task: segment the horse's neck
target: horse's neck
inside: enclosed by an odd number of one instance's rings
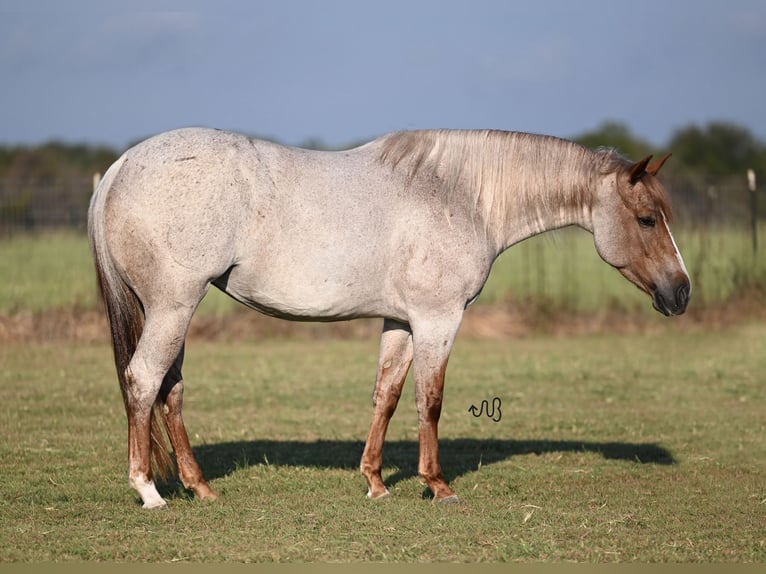
[[[547,136],[508,132],[447,130],[440,131],[402,132],[385,136],[374,149],[375,157],[404,175],[409,184],[415,182],[425,200],[431,200],[433,182],[429,175],[436,175],[442,189],[439,199],[446,204],[465,212],[469,221],[481,226],[492,247],[500,251],[524,239],[551,229],[572,225],[590,228],[592,197],[598,161],[594,153],[572,142]],[[424,172],[426,177],[418,179]]]
[[[577,225],[586,229],[590,229],[590,207],[588,203],[570,202],[571,196],[566,190],[538,190],[541,195],[526,194],[511,207],[512,212],[511,219],[505,225],[503,236],[503,249],[528,238],[552,230],[573,225]],[[559,196],[553,200],[552,196]]]
[[[544,166],[538,174],[530,173],[526,174],[522,181],[518,181],[513,189],[509,189],[505,211],[505,218],[497,221],[497,237],[499,252],[520,241],[547,231],[574,225],[591,231],[591,209],[595,180],[587,171],[573,165],[571,170],[564,166],[556,166],[559,175],[553,176],[546,172]]]

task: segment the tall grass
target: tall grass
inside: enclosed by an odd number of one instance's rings
[[[601,261],[594,248],[591,234],[577,229],[566,229],[532,238],[513,247],[499,257],[478,303],[510,302],[530,306],[552,313],[561,310],[578,313],[589,313],[607,307],[631,312],[650,313],[651,309],[646,304],[646,296],[630,285],[613,269]],[[89,309],[97,307],[96,283],[86,237],[72,232],[58,232],[38,235],[18,235],[0,242],[0,313],[11,314],[21,311],[42,312],[54,309],[81,308]],[[709,227],[683,230],[676,232],[676,239],[683,254],[693,282],[693,305],[715,305],[728,301],[743,292],[766,289],[766,244],[762,245],[760,254],[753,254],[749,232],[743,229]],[[213,288],[201,306],[200,313],[223,315],[240,308],[238,304]],[[766,238],[766,226],[761,225],[761,237]]]
[[[713,304],[733,298],[742,292],[758,291],[762,293],[766,288],[766,224],[759,227],[760,249],[756,253],[752,246],[752,236],[749,230],[744,228],[702,228],[681,235],[682,248],[687,250],[686,261],[693,282],[697,287],[696,297],[700,302]]]

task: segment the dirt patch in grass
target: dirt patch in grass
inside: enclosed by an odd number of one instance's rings
[[[578,314],[539,302],[524,304],[519,302],[475,306],[466,311],[459,336],[481,339],[510,339],[535,334],[563,336],[605,333],[625,334],[632,333],[648,333],[671,329],[681,331],[698,329],[713,330],[729,327],[743,322],[766,321],[766,297],[760,291],[747,294],[721,305],[691,307],[683,317],[665,318],[654,312],[627,312],[623,310],[606,308],[596,313]],[[245,309],[220,316],[199,314],[193,319],[189,335],[191,339],[215,341],[238,341],[268,338],[352,339],[378,337],[382,323],[381,319],[364,319],[331,323],[305,323],[280,320]],[[104,315],[100,310],[75,308],[36,313],[25,311],[0,315],[0,343],[20,342],[25,343],[66,341],[87,343],[108,341],[108,329]]]

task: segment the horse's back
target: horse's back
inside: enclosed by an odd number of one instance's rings
[[[127,151],[118,179],[110,193],[110,201],[126,203],[120,209],[148,219],[164,219],[171,210],[176,221],[186,219],[200,223],[223,224],[215,218],[225,217],[228,227],[237,222],[263,224],[264,216],[281,214],[283,226],[293,221],[310,229],[309,219],[334,219],[347,222],[348,212],[365,205],[374,205],[379,196],[386,193],[383,177],[379,179],[374,191],[370,189],[370,179],[374,166],[373,155],[355,150],[347,152],[320,152],[285,146],[231,132],[202,128],[185,128],[164,133],[148,139]]]
[[[123,268],[131,267],[138,282],[161,281],[176,278],[196,284],[214,283],[240,301],[273,314],[298,317],[347,317],[379,312],[380,293],[389,245],[388,235],[397,210],[385,185],[371,182],[372,155],[361,152],[318,152],[289,147],[228,132],[193,128],[164,133],[142,142],[125,153],[120,170],[113,182],[106,203],[110,248]]]

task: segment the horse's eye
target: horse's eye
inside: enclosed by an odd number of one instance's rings
[[[652,216],[647,216],[645,217],[637,217],[637,220],[640,226],[647,228],[655,227],[656,223],[656,219]]]

